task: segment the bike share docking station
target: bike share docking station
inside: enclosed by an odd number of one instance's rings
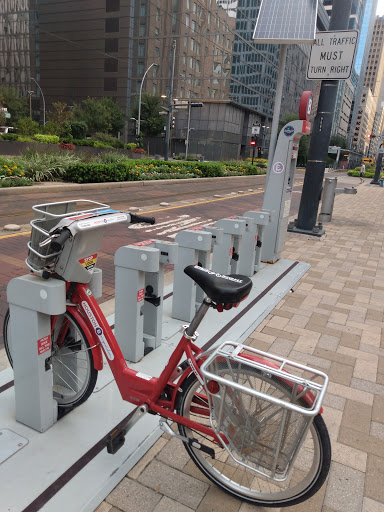
[[[105,437],[135,411],[135,406],[123,401],[108,366],[99,373],[99,383],[88,400],[57,421],[52,393],[52,369],[46,364],[50,347],[46,340],[50,335],[49,316],[65,311],[65,290],[62,282],[25,276],[9,285],[8,295],[12,312],[11,328],[22,345],[15,350],[16,372],[9,368],[0,373],[0,491],[3,508],[12,512],[34,511],[55,512],[92,512],[163,433],[157,417],[147,414],[128,433],[123,447],[113,456],[108,454],[105,445]],[[310,267],[305,263],[279,259],[283,250],[295,169],[297,138],[309,127],[301,121],[295,121],[290,124],[294,132],[280,134],[273,165],[269,171],[262,210],[248,211],[233,219],[220,219],[214,228],[201,228],[179,232],[173,244],[157,240],[121,247],[115,254],[116,274],[115,314],[108,316],[109,325],[115,324],[116,337],[127,357],[129,366],[147,376],[158,376],[180,338],[180,321],[188,322],[197,305],[202,299],[201,290],[190,280],[182,282],[184,266],[199,263],[219,273],[241,273],[251,276],[253,287],[247,300],[223,314],[211,310],[200,327],[196,345],[207,349],[227,340],[244,342],[260,323],[296,284]],[[164,286],[164,266],[174,264],[174,285]],[[101,273],[92,268],[95,278],[95,294],[101,295]],[[125,346],[124,340],[129,337],[135,347]],[[185,310],[176,314],[179,303],[184,303]]]
[[[155,240],[149,240],[119,248],[115,254],[115,335],[126,360],[134,362],[140,361],[145,354],[161,345],[163,313],[164,270],[165,264],[175,264],[177,260],[178,243],[166,242]]]

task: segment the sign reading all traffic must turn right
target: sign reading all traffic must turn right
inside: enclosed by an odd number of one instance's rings
[[[314,80],[333,80],[348,79],[351,75],[357,44],[358,33],[355,29],[348,31],[320,32],[316,33],[316,39],[312,47],[307,72],[307,79]]]

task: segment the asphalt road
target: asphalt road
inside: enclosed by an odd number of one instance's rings
[[[172,241],[178,231],[196,226],[213,225],[219,219],[231,216],[240,215],[246,211],[262,208],[265,176],[250,176],[252,177],[208,180],[169,181],[165,183],[155,182],[145,182],[144,186],[138,183],[133,186],[109,188],[104,184],[78,190],[76,186],[66,185],[59,186],[46,184],[42,187],[33,188],[26,193],[16,189],[12,193],[0,194],[0,327],[7,307],[6,289],[10,279],[27,273],[25,262],[29,237],[29,221],[32,217],[32,205],[81,198],[105,203],[119,210],[126,210],[130,207],[140,208],[139,213],[149,213],[156,217],[156,226],[136,225],[128,228],[124,225],[114,225],[105,232],[98,257],[97,266],[103,270],[103,291],[102,302],[114,297],[114,269],[113,262],[114,254],[120,246],[152,238]],[[298,213],[304,172],[297,171],[292,196],[291,215]],[[4,231],[3,227],[11,222],[21,225],[21,231],[17,232]],[[160,206],[165,201],[169,206]],[[3,342],[0,336],[0,348]]]

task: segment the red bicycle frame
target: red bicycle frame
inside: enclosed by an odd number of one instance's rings
[[[86,284],[76,283],[71,299],[72,304],[77,306],[68,305],[67,309],[76,319],[81,326],[90,343],[96,369],[103,369],[102,352],[104,353],[115,379],[123,400],[127,401],[137,406],[147,404],[150,411],[209,436],[216,442],[220,442],[212,428],[174,413],[177,391],[180,385],[193,371],[200,382],[204,383],[198,367],[204,360],[197,361],[196,356],[201,355],[203,351],[184,335],[171,355],[169,361],[159,377],[149,377],[128,367],[114,335],[99,305]],[[173,380],[180,375],[175,372],[185,353],[190,366],[181,374],[177,385]],[[197,404],[190,409],[209,418],[210,414],[208,407],[204,408]],[[161,398],[162,393],[166,389],[170,399]]]

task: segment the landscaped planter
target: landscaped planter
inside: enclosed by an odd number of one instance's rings
[[[140,159],[145,158],[147,156],[130,150],[124,149],[109,148],[85,146],[75,146],[75,150],[68,150],[60,148],[58,144],[49,144],[34,142],[4,141],[0,141],[0,155],[15,156],[19,156],[30,149],[37,152],[43,152],[55,150],[60,151],[73,151],[76,153],[80,153],[95,156],[105,152],[121,152],[131,159]]]

